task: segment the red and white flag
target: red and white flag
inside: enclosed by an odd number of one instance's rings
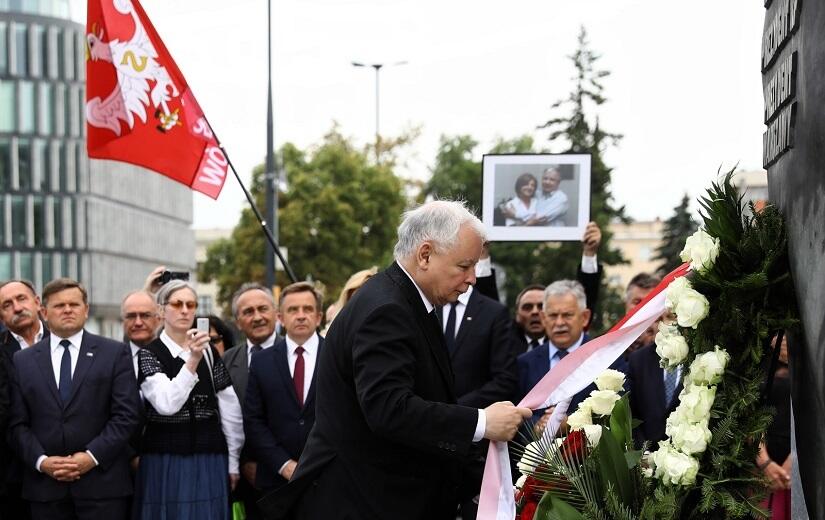
[[[560,360],[528,393],[518,405],[535,410],[558,404],[557,409],[551,416],[546,433],[555,434],[561,419],[560,414],[565,412],[573,396],[588,386],[624,352],[628,346],[665,312],[666,287],[675,279],[686,274],[690,265],[685,263],[665,277],[660,284],[649,293],[646,298],[607,333],[585,343],[574,352]],[[477,518],[481,520],[514,520],[516,510],[507,443],[490,442],[481,489]]]
[[[89,0],[86,31],[87,56],[86,67],[86,92],[87,148],[89,157],[126,162],[147,168],[184,184],[215,199],[220,193],[228,171],[228,161],[218,144],[189,86],[137,0]]]

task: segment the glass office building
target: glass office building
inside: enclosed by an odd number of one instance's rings
[[[194,268],[194,235],[192,231],[192,191],[161,176],[127,164],[87,159],[85,144],[85,27],[70,19],[69,0],[0,0],[0,279],[21,278],[32,280],[39,289],[52,278],[67,276],[81,280],[89,290],[91,313],[88,329],[115,337],[120,335],[118,320],[120,299],[128,291],[141,286],[146,275],[159,263],[180,271]]]

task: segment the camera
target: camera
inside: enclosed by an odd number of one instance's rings
[[[156,280],[157,285],[163,285],[173,280],[178,280],[189,281],[189,273],[187,272],[163,271]]]

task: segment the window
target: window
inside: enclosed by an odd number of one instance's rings
[[[57,72],[58,78],[63,79],[65,72],[65,50],[64,39],[59,32],[55,31],[56,48],[56,52]]]
[[[45,215],[45,210],[43,197],[39,195],[32,196],[33,214],[33,221],[34,243],[34,247],[43,247],[46,243]]]
[[[58,136],[63,136],[67,127],[66,116],[67,112],[66,105],[66,87],[62,84],[54,84],[54,110],[55,134]]]
[[[12,152],[11,147],[11,142],[10,138],[0,138],[0,197],[11,189],[12,164],[11,157]],[[0,240],[0,244],[2,244],[2,240]]]
[[[33,150],[33,162],[38,166],[34,169],[38,174],[33,176],[32,187],[33,191],[46,191],[51,174],[51,156],[49,142],[41,140],[35,140]]]
[[[15,107],[16,107],[15,94],[15,84],[12,82],[0,80],[0,132],[14,132],[16,128]]]
[[[4,75],[8,73],[8,64],[7,25],[5,22],[0,22],[0,75]],[[2,6],[2,0],[0,0],[0,6]]]
[[[27,219],[26,202],[24,197],[19,195],[11,196],[11,219],[12,247],[25,247],[27,244]]]
[[[51,207],[51,214],[53,219],[52,224],[52,228],[54,235],[54,247],[58,248],[62,247],[63,232],[62,217],[62,212],[59,198],[50,198],[49,203]]]
[[[639,260],[646,262],[651,260],[652,254],[651,248],[648,246],[642,246],[639,248],[639,252],[638,254]]]
[[[55,153],[57,172],[57,184],[52,184],[51,189],[53,191],[66,192],[66,176],[67,176],[65,160],[65,142],[57,142],[56,145],[56,155]]]
[[[30,55],[29,72],[32,77],[42,77],[44,70],[44,64],[46,63],[43,59],[43,53],[41,48],[43,44],[43,35],[45,32],[42,26],[36,25],[31,25],[29,34],[31,50]]]
[[[34,255],[31,253],[19,253],[20,273],[20,277],[27,280],[34,280]]]
[[[0,253],[0,279],[7,280],[13,278],[11,253]]]
[[[72,86],[66,89],[66,113],[65,117],[66,127],[66,135],[70,135],[76,137],[79,135],[78,130],[80,123],[78,101],[80,97],[78,94],[79,88],[75,86]]]
[[[39,134],[50,135],[54,130],[55,125],[54,116],[54,91],[52,85],[44,82],[39,84],[38,88],[39,92]]]
[[[63,244],[65,248],[73,248],[74,224],[73,200],[69,197],[65,197],[63,200],[63,215],[65,216],[63,240]]]
[[[88,181],[88,165],[84,143],[83,141],[76,143],[75,150],[75,187],[76,191],[81,192],[85,191],[87,189]]]
[[[33,133],[35,130],[35,91],[34,84],[29,81],[19,81],[19,125],[18,130],[21,132]]]
[[[65,61],[63,68],[64,77],[69,80],[73,80],[74,77],[76,57],[74,44],[75,42],[74,31],[70,29],[65,29],[62,35],[64,53],[66,53],[62,56]]]
[[[41,253],[41,275],[42,283],[44,284],[53,279],[52,255],[48,253]]]
[[[5,214],[5,195],[0,195],[0,247],[4,247],[6,245],[5,238],[5,221],[6,223]],[[1,272],[0,274],[0,280],[8,279],[7,277],[3,277]]]
[[[28,69],[28,42],[27,29],[25,25],[16,23],[12,23],[12,36],[14,44],[14,59],[15,67],[14,71],[17,76],[24,76]]]
[[[18,169],[18,190],[25,191],[31,190],[32,186],[32,144],[30,139],[19,138],[17,145]]]

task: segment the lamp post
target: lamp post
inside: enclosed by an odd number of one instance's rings
[[[270,229],[276,244],[278,240],[278,217],[277,213],[278,197],[278,173],[275,164],[274,149],[273,103],[271,70],[272,66],[271,45],[271,0],[268,0],[267,38],[268,74],[267,126],[265,170],[264,177],[266,212],[266,218],[270,224]],[[276,282],[275,271],[275,251],[271,245],[265,244],[265,272],[266,286],[270,289],[274,288]]]
[[[379,78],[381,69],[385,66],[398,66],[407,64],[407,61],[401,61],[389,64],[377,63],[369,64],[353,61],[352,64],[355,67],[372,67],[375,71],[375,145],[376,163],[379,159],[380,129]]]

